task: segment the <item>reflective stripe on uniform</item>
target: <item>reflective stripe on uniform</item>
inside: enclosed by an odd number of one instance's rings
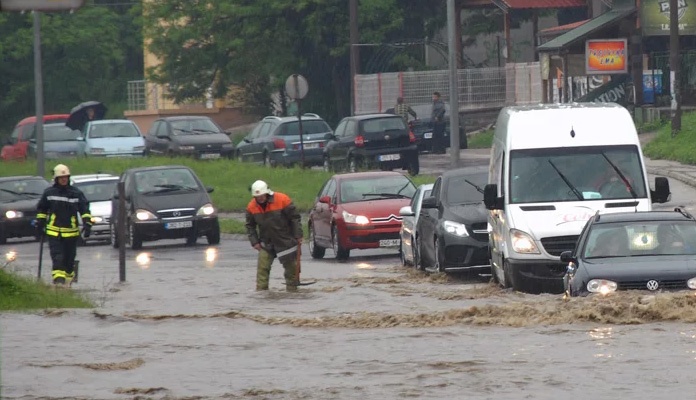
[[[43,213],[37,213],[36,218],[39,219],[45,219],[47,218],[47,214]]]
[[[50,201],[61,201],[71,203],[78,203],[80,199],[76,198],[70,198],[63,196],[47,196],[47,199]]]
[[[67,278],[67,274],[65,271],[61,270],[53,270],[52,273],[52,277],[55,281],[56,278]]]
[[[277,257],[281,257],[292,253],[296,251],[298,247],[299,246],[293,246],[293,247],[277,253],[276,255]]]

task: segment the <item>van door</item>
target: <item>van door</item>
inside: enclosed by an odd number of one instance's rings
[[[503,273],[504,246],[507,228],[505,207],[502,209],[489,211],[489,246],[491,253],[491,262],[493,273],[499,272],[498,276],[502,277]],[[498,146],[494,146],[493,152],[492,167],[489,171],[490,181],[498,186],[498,196],[505,198],[505,174],[505,151]]]

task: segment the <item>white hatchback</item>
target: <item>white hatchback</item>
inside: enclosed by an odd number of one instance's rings
[[[77,175],[71,176],[71,184],[82,191],[88,201],[93,225],[91,231],[91,236],[87,238],[82,237],[82,242],[95,241],[102,241],[111,242],[110,227],[111,210],[112,206],[111,199],[116,189],[119,178],[120,177],[108,174],[88,174],[84,175]]]
[[[87,122],[83,130],[83,136],[79,139],[83,142],[84,155],[89,156],[143,156],[145,149],[145,139],[137,126],[133,121],[122,119],[110,119],[108,120],[99,120]]]

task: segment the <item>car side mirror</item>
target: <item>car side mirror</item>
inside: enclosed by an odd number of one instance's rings
[[[83,136],[79,136],[75,139],[78,141],[85,141],[85,137]]]
[[[399,211],[400,216],[415,216],[415,214],[413,211],[411,206],[403,206]]]
[[[503,201],[504,201],[503,197],[498,197],[497,194],[498,191],[497,184],[487,184],[484,188],[484,203],[486,208],[490,210],[503,209],[504,207]]]
[[[319,198],[319,202],[322,203],[327,204],[331,204],[331,197],[329,196],[322,196]]]
[[[334,134],[332,133],[326,133],[324,137],[325,140],[334,140],[336,138]]]
[[[437,207],[437,201],[435,197],[434,196],[430,196],[424,199],[423,199],[421,207],[424,209],[436,209]]]
[[[32,138],[28,141],[30,142],[36,144],[36,138]]]
[[[207,186],[206,189],[205,187],[207,193],[212,193],[214,191],[214,187]]]
[[[670,187],[668,179],[665,177],[655,177],[655,190],[651,190],[651,203],[664,203],[670,201],[671,195]]]
[[[247,143],[251,143],[251,139],[250,139],[247,137],[246,137],[242,139],[242,141]]]
[[[575,257],[573,257],[573,252],[571,251],[563,251],[560,255],[560,261],[564,263],[577,263],[577,261]]]

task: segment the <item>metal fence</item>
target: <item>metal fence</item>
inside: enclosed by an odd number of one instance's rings
[[[147,89],[146,91],[147,83],[145,80],[137,80],[133,81],[127,81],[128,110],[147,110]]]

